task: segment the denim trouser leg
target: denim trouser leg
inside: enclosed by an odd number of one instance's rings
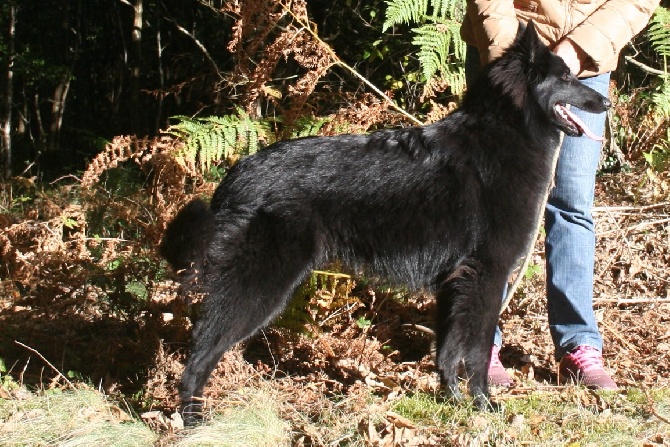
[[[579,345],[586,345],[602,350],[602,340],[592,307],[595,252],[595,233],[591,210],[594,198],[595,180],[602,144],[587,137],[565,137],[563,142],[556,171],[555,187],[551,191],[545,212],[548,315],[551,333],[556,349],[556,358],[560,359],[563,355]],[[592,114],[573,108],[573,112],[588,125],[596,135],[603,135],[606,114]],[[609,73],[581,80],[585,84],[607,97],[610,77]]]
[[[551,334],[556,348],[555,354],[557,359],[578,345],[587,345],[602,350],[602,339],[596,323],[592,305],[595,252],[595,234],[591,210],[594,198],[595,178],[602,144],[585,137],[565,137],[563,141],[556,171],[555,187],[551,191],[545,212],[548,314]],[[590,114],[573,107],[573,112],[588,125],[596,135],[604,135],[605,114]],[[610,76],[609,73],[581,80],[585,84],[607,97]],[[469,46],[466,61],[466,75],[469,85],[479,68],[479,55],[476,48]],[[502,345],[502,332],[497,328],[494,343],[498,346]]]

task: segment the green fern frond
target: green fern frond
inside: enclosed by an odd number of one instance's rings
[[[670,77],[667,75],[662,77],[662,84],[652,93],[651,98],[653,105],[653,109],[656,115],[662,118],[670,117]]]
[[[670,56],[670,9],[662,7],[658,7],[655,12],[650,22],[650,25],[647,34],[654,50],[661,56],[666,57]]]
[[[464,17],[465,13],[466,2],[462,0],[432,0],[431,3],[433,13],[432,15],[435,20],[442,19],[449,19],[461,23]]]
[[[387,2],[386,19],[383,26],[383,32],[393,25],[406,24],[421,24],[427,21],[435,21],[447,19],[460,23],[464,17],[466,4],[466,0],[391,0]]]
[[[290,134],[290,138],[295,138],[309,136],[313,136],[318,135],[319,130],[330,120],[326,117],[299,117],[293,124]]]
[[[459,95],[465,91],[466,85],[465,67],[461,65],[459,65],[454,67],[450,70],[442,73],[442,79],[449,85],[451,89],[454,94]]]
[[[466,46],[460,36],[460,27],[465,12],[466,0],[389,0],[387,5],[385,29],[393,25],[405,23],[415,25],[412,30],[415,35],[412,43],[418,47],[418,58],[426,85],[435,85],[434,81],[438,79],[447,82],[453,92],[459,94],[463,91],[465,86],[463,65],[465,60]]]
[[[272,143],[274,139],[269,120],[255,120],[239,109],[237,114],[196,118],[184,116],[175,116],[176,123],[168,127],[167,133],[183,141],[184,145],[181,154],[177,154],[178,157],[194,160],[202,173],[208,172],[214,164],[237,155],[249,155],[257,152],[263,145]],[[328,121],[328,118],[302,117],[294,123],[290,136],[292,138],[312,135],[316,135],[324,124]],[[275,118],[274,121],[281,121],[281,118]]]
[[[428,79],[432,78],[439,71],[449,72],[448,66],[452,61],[452,56],[459,60],[464,56],[465,50],[465,46],[460,38],[459,31],[460,24],[452,23],[447,24],[427,24],[415,29],[415,37],[412,43],[419,47],[418,57],[422,67],[424,76]]]
[[[260,140],[267,141],[270,135],[269,124],[262,120],[254,120],[240,110],[237,115],[215,116],[196,118],[181,116],[173,117],[179,121],[167,128],[167,133],[184,141],[184,145],[182,157],[195,160],[203,173],[208,172],[213,164],[236,155],[247,155],[257,152],[260,146]]]
[[[654,50],[657,54],[664,62],[663,70],[665,74],[658,77],[660,83],[651,96],[654,112],[657,117],[662,119],[670,117],[670,72],[668,74],[667,59],[670,54],[670,9],[662,7],[658,7],[651,18],[649,27],[646,34]]]
[[[428,8],[428,0],[392,0],[387,2],[386,19],[383,25],[383,31],[385,31],[392,26],[398,24],[420,23],[427,14]]]

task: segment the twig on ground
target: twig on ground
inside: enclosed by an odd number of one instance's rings
[[[621,333],[620,331],[616,330],[613,326],[609,324],[605,321],[600,324],[605,328],[615,337],[619,340],[621,344],[634,353],[639,354],[639,351],[636,346],[627,341],[625,337]]]
[[[610,298],[602,297],[600,298],[594,298],[594,303],[615,303],[618,305],[632,305],[637,304],[660,303],[670,303],[670,298],[653,297],[643,298]]]
[[[627,238],[628,232],[624,230],[616,219],[614,219],[609,209],[604,210],[609,216],[613,218],[616,229],[609,231],[619,233],[621,238],[624,243],[619,245],[616,251],[609,259],[602,272],[607,272],[618,257],[622,250],[624,246],[628,249],[628,255],[633,258],[632,250],[631,249],[631,245]],[[597,276],[602,278],[602,273]],[[598,234],[598,236],[602,236],[602,234]]]
[[[660,420],[666,423],[666,424],[670,424],[670,419],[667,417],[659,414],[658,410],[653,400],[648,391],[646,392],[645,393],[647,398],[647,402],[649,407],[650,412]]]
[[[14,342],[18,345],[34,353],[48,365],[52,370],[58,374],[57,379],[61,376],[70,388],[75,389],[74,385],[69,381],[65,375],[64,375],[39,352],[33,348],[26,345],[16,340]]]
[[[632,231],[641,229],[647,227],[661,224],[670,223],[670,218],[666,218],[647,222],[643,222],[624,228],[618,228],[613,230],[609,230],[598,234],[598,236],[603,236],[608,234],[625,230],[626,234]]]
[[[608,206],[592,207],[592,213],[605,213],[612,214],[613,212],[630,211],[635,211],[642,212],[659,208],[670,207],[670,202],[661,202],[661,203],[639,206]]]
[[[428,334],[435,337],[435,333],[432,329],[422,325],[414,324],[404,324],[402,325],[403,329],[414,329],[421,332]]]

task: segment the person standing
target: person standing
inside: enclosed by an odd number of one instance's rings
[[[550,330],[561,375],[578,381],[588,387],[600,389],[618,389],[617,385],[604,368],[602,356],[603,341],[593,312],[593,289],[595,254],[595,233],[591,209],[594,201],[595,181],[602,143],[588,138],[564,136],[556,170],[555,187],[551,190],[545,212],[546,289]],[[660,1],[651,0],[468,0],[466,14],[461,27],[461,36],[468,46],[466,57],[466,77],[470,84],[480,66],[498,57],[514,40],[520,23],[533,21],[540,37],[554,53],[562,57],[572,72],[585,84],[608,98],[610,74],[616,67],[621,49],[645,27]],[[489,369],[489,380],[492,385],[510,386],[513,382],[500,361],[499,355],[503,334],[497,329]],[[596,135],[604,135],[606,114],[591,114],[575,109],[576,113]]]

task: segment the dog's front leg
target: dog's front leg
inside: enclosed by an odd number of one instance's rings
[[[497,321],[506,276],[483,270],[481,263],[475,261],[459,264],[438,286],[436,295],[437,301],[436,333],[437,337],[437,357],[436,361],[442,384],[449,395],[457,399],[463,397],[458,389],[458,366],[463,359],[469,391],[473,397],[477,406],[483,409],[496,409],[495,404],[491,403],[488,385],[488,369],[495,328]]]
[[[463,394],[459,391],[458,370],[464,354],[462,350],[463,344],[458,334],[454,333],[453,328],[453,318],[449,318],[452,312],[452,301],[448,299],[440,299],[439,296],[437,302],[438,318],[436,329],[436,343],[437,347],[436,358],[436,364],[440,379],[441,385],[448,398],[457,401],[463,400]]]
[[[507,279],[507,272],[502,273],[487,270],[480,273],[477,283],[476,292],[468,298],[472,339],[467,341],[466,352],[464,358],[464,365],[468,381],[468,389],[478,407],[483,410],[496,410],[500,409],[499,405],[490,400],[488,377],[488,371],[494,339],[495,330],[499,316],[502,297]]]
[[[462,263],[437,284],[436,297],[437,305],[436,328],[436,343],[437,347],[436,364],[439,373],[442,386],[449,397],[455,400],[462,400],[463,396],[459,389],[458,373],[461,362],[466,356],[468,343],[471,342],[470,311],[469,302],[476,288],[475,284],[478,276],[475,268],[467,263]]]

